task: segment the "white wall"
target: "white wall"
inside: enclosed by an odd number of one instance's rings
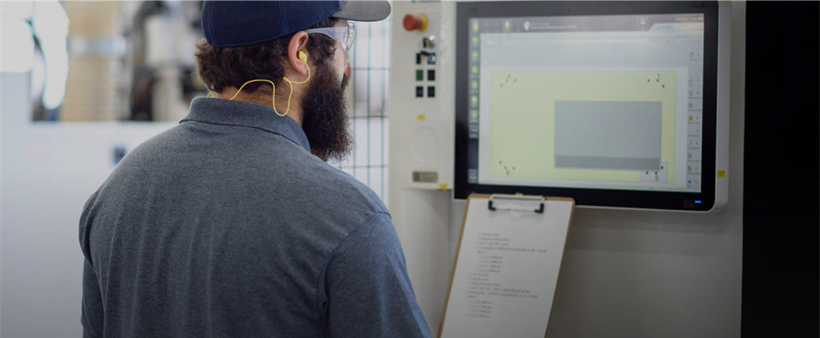
[[[31,113],[28,101],[29,85],[29,73],[0,73],[0,143],[2,159],[0,166],[0,220],[1,234],[0,259],[2,282],[0,286],[0,337],[82,337],[80,320],[82,257],[79,245],[78,221],[85,201],[104,180],[114,167],[112,151],[114,144],[123,144],[130,150],[146,139],[175,124],[127,123],[30,123]]]
[[[566,249],[549,329],[549,338],[574,337],[740,337],[742,262],[742,233],[745,61],[745,2],[733,2],[731,93],[730,189],[728,207],[719,213],[696,214],[588,209],[576,208]],[[466,204],[458,200],[450,205],[450,261],[455,250]],[[434,335],[438,328],[440,310],[435,318],[428,317]]]

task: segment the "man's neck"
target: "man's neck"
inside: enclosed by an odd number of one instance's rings
[[[288,100],[287,96],[281,98],[281,95],[276,95],[276,106],[277,110],[280,114],[284,114],[287,110],[287,116],[294,120],[298,124],[302,127],[302,115],[301,108],[294,104],[294,103],[298,101],[295,97],[292,97],[290,106],[288,109]],[[248,94],[241,92],[232,99],[236,101],[248,102],[263,105],[268,107],[272,107],[271,95],[263,94]],[[233,87],[223,89],[222,93],[217,93],[216,98],[221,99],[228,100],[236,94],[237,89]]]

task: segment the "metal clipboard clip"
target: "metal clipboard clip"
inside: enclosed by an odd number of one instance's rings
[[[488,209],[492,211],[504,210],[511,211],[532,211],[539,214],[543,214],[545,209],[545,197],[543,196],[524,195],[520,193],[517,193],[513,195],[507,194],[492,194],[489,199],[488,204]],[[494,199],[521,200],[530,200],[528,201],[536,200],[540,201],[540,205],[538,209],[515,208],[511,207],[494,207],[493,202]]]

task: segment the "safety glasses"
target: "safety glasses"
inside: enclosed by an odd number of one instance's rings
[[[343,47],[345,54],[349,52],[354,42],[356,33],[355,28],[355,23],[352,21],[348,21],[348,27],[330,27],[314,28],[305,30],[306,33],[317,33],[325,35],[341,43]]]

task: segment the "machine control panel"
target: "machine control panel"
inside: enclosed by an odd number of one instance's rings
[[[391,52],[392,56],[392,69],[390,82],[389,111],[391,124],[401,126],[390,131],[391,190],[400,190],[405,188],[420,189],[449,190],[453,188],[454,127],[454,66],[454,41],[446,41],[455,28],[446,28],[453,23],[444,22],[442,12],[449,10],[449,15],[454,15],[454,6],[450,4],[434,3],[395,2],[392,16],[403,19],[393,21]],[[449,81],[449,88],[443,85]]]

